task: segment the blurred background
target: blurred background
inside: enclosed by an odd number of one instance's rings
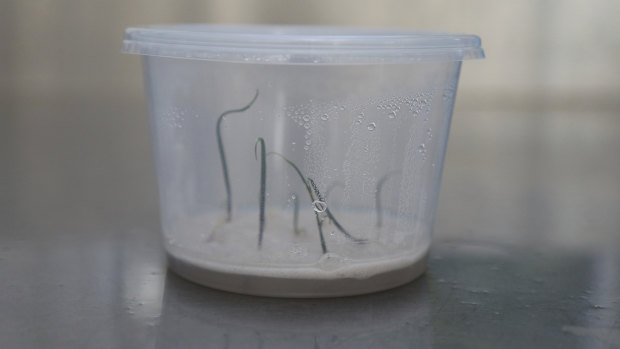
[[[14,235],[43,230],[54,231],[98,224],[112,228],[122,220],[153,222],[157,211],[157,197],[139,56],[119,53],[125,27],[180,22],[304,24],[405,28],[479,34],[488,59],[464,62],[446,164],[436,236],[491,238],[558,239],[564,242],[581,244],[584,234],[609,236],[620,231],[620,208],[620,112],[620,2],[608,0],[556,0],[517,2],[460,1],[357,1],[217,0],[81,1],[57,0],[19,1],[7,0],[0,2],[0,117],[2,217]],[[502,227],[509,226],[525,231],[542,233],[522,234]]]
[[[282,319],[298,319],[301,312],[317,310],[308,321],[311,330],[344,340],[350,335],[333,326],[313,328],[312,321],[332,318],[332,312],[358,311],[350,318],[371,320],[383,313],[403,326],[378,335],[377,343],[402,342],[403,349],[412,343],[441,347],[557,347],[620,348],[620,0],[460,1],[364,0],[174,0],[104,0],[0,0],[0,290],[0,346],[9,348],[124,347],[171,347],[180,340],[195,341],[195,347],[205,347],[214,333],[226,343],[240,315],[243,330],[259,337],[265,317],[251,314],[283,314]],[[139,56],[119,53],[125,27],[180,22],[310,24],[436,30],[480,35],[487,59],[463,63],[446,160],[429,268],[424,277],[406,287],[373,296],[323,303],[257,300],[198,287],[167,273],[159,239],[157,190]],[[384,309],[406,309],[402,322]],[[287,332],[277,320],[273,327],[277,333]],[[296,340],[296,322],[292,322],[290,339]],[[369,328],[383,326],[381,315]]]

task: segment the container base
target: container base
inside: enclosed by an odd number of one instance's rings
[[[297,276],[284,272],[282,276],[272,275],[262,275],[255,273],[236,271],[225,271],[212,268],[204,267],[167,253],[169,268],[178,275],[193,282],[209,287],[225,291],[250,295],[289,298],[320,298],[350,296],[372,293],[400,286],[412,281],[420,276],[426,270],[427,250],[416,258],[405,264],[400,263],[397,267],[383,271],[365,278],[345,277],[315,278],[304,275]]]

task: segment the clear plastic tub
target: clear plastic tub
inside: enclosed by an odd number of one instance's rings
[[[466,35],[313,27],[181,25],[127,29],[123,52],[142,54],[158,174],[163,232],[170,269],[189,279],[214,288],[249,294],[288,297],[322,297],[361,294],[391,288],[413,280],[424,271],[436,208],[443,161],[459,73],[462,60],[484,57],[478,36]]]

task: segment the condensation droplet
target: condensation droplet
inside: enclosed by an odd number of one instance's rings
[[[306,123],[302,126],[306,129],[309,129],[310,128],[310,124],[308,123]]]
[[[396,117],[396,112],[394,111],[392,111],[387,114],[388,118],[393,119]]]
[[[374,122],[372,122],[367,125],[367,129],[370,131],[372,131],[376,129],[376,123]]]
[[[363,119],[365,115],[363,112],[360,112],[357,117],[360,119]]]
[[[312,143],[310,139],[307,139],[305,142],[305,144],[308,146],[312,144],[310,143]]]
[[[306,122],[310,120],[310,116],[309,115],[305,115],[302,117],[303,121],[307,121]]]
[[[424,143],[423,143],[418,146],[417,151],[422,154],[426,153],[426,147]]]
[[[312,203],[314,211],[318,213],[322,213],[326,211],[327,207],[327,205],[325,202],[318,200],[316,200]]]
[[[296,142],[292,141],[294,142],[291,142],[292,145],[296,145]]]
[[[323,114],[320,118],[322,119],[320,120],[327,121],[329,119],[329,115],[327,114]]]
[[[341,111],[344,111],[345,110],[345,106],[343,105],[341,105],[340,108]]]

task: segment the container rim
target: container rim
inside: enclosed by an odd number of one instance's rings
[[[409,63],[423,61],[458,61],[485,58],[479,36],[452,33],[340,27],[314,26],[236,25],[198,24],[179,24],[175,25],[159,25],[126,29],[121,52],[140,55],[212,61],[264,64],[329,65]]]

